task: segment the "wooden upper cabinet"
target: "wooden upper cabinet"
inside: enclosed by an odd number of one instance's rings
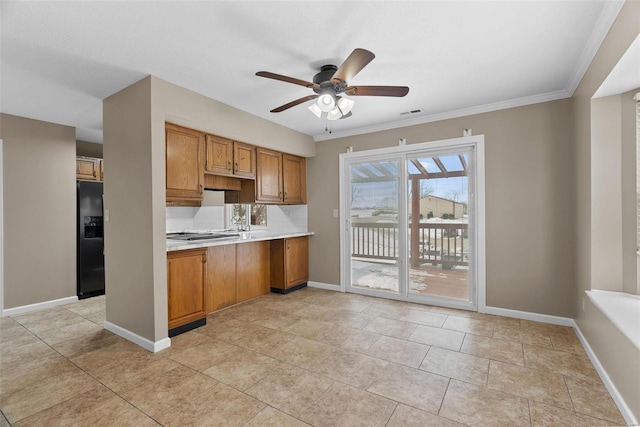
[[[257,148],[256,196],[256,202],[261,203],[269,203],[302,204],[306,203],[306,162],[304,158],[261,148]]]
[[[81,180],[92,180],[94,181],[99,180],[100,174],[100,159],[88,157],[76,157],[76,179]]]
[[[283,197],[282,153],[262,148],[257,148],[256,197],[256,202],[260,203],[282,203]]]
[[[169,252],[167,255],[168,327],[172,329],[206,317],[205,306],[205,286],[207,274],[206,267],[206,258],[207,248],[199,249]]]
[[[204,133],[166,123],[166,194],[168,203],[184,200],[200,202],[202,198],[204,177]]]
[[[206,160],[205,171],[211,173],[229,175],[233,173],[233,141],[228,139],[212,135],[206,135]]]
[[[220,175],[233,176],[241,178],[255,178],[256,164],[256,160],[255,147],[251,145],[221,137],[207,134],[206,137],[206,157],[205,172],[213,174]]]
[[[283,201],[287,204],[306,204],[306,162],[304,158],[287,154],[283,154],[283,158],[282,162],[283,166]]]
[[[256,148],[251,145],[236,141],[234,141],[233,146],[234,170],[234,176],[253,179],[256,175]]]
[[[99,179],[100,181],[104,181],[104,161],[103,159],[99,159]]]

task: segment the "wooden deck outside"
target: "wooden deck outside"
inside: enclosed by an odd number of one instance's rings
[[[468,223],[420,223],[410,232],[409,240],[418,239],[415,243],[410,245],[409,255],[411,259],[409,275],[411,293],[468,299]],[[397,291],[398,275],[396,262],[400,255],[398,226],[394,223],[354,222],[352,226],[352,255],[354,271],[352,277],[353,284],[365,288]]]
[[[411,267],[409,271],[410,292],[413,294],[430,295],[468,300],[468,269],[463,267],[454,267],[450,269],[444,269],[438,266],[422,266],[417,268]],[[398,292],[398,269],[394,261],[376,261],[368,259],[362,259],[354,258],[352,262],[352,284],[358,288],[394,292]]]

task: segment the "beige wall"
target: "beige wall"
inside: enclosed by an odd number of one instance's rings
[[[636,102],[633,98],[635,94],[640,92],[640,87],[634,90],[621,95],[621,136],[622,140],[621,153],[621,195],[622,199],[621,212],[622,264],[622,287],[624,292],[640,294],[637,270],[636,239],[636,134]]]
[[[356,151],[397,145],[400,138],[406,138],[407,144],[459,137],[465,128],[472,128],[474,134],[485,134],[487,270],[487,305],[491,306],[559,316],[571,316],[573,312],[574,279],[573,270],[573,158],[571,150],[571,100],[561,100],[369,134],[318,142],[316,157],[308,159],[308,175],[309,229],[317,234],[310,240],[310,280],[339,285],[339,220],[332,217],[332,209],[338,208],[338,156],[349,145]]]
[[[104,100],[103,104],[104,130],[104,161],[110,166],[105,169],[104,196],[104,209],[109,211],[109,221],[105,223],[106,320],[152,341],[157,341],[167,336],[166,330],[163,337],[155,328],[154,317],[158,316],[167,323],[166,294],[156,296],[153,243],[154,235],[152,206],[154,186],[152,171],[153,148],[151,142],[151,78],[146,78]],[[165,309],[156,312],[155,299],[164,297]]]
[[[638,89],[621,94],[593,99],[591,103],[591,268],[591,281],[593,289],[637,293],[636,252],[636,112],[634,96]]]
[[[577,307],[581,307],[581,302],[586,299],[584,292],[596,285],[591,279],[591,246],[599,244],[592,234],[591,201],[592,150],[591,129],[591,98],[640,32],[640,1],[626,1],[616,20],[576,90],[573,98],[574,108],[574,134],[576,166],[575,188],[576,194],[576,288],[574,297]],[[637,418],[640,419],[640,399],[638,385],[640,381],[639,363],[640,351],[631,344],[628,339],[618,332],[608,319],[603,316],[599,310],[586,301],[585,306],[586,310],[578,309],[575,313],[576,322],[609,376]]]
[[[620,95],[592,99],[591,106],[591,266],[591,279],[593,288],[612,291],[622,291],[622,247],[621,222],[621,177],[620,173],[621,161],[621,102]]]
[[[76,143],[76,156],[82,156],[99,158],[103,158],[103,144],[89,142],[77,140]]]
[[[0,114],[0,136],[3,140],[4,220],[4,309],[11,308],[63,298],[76,296],[76,227],[75,146],[75,128],[4,114]]]
[[[165,175],[165,138],[164,125],[166,121],[265,147],[303,156],[315,155],[315,145],[312,138],[154,77],[150,76],[110,97],[104,101],[104,158],[107,165],[105,179],[105,208],[110,210],[111,219],[105,230],[107,297],[107,320],[150,340],[156,342],[167,337],[167,311]]]

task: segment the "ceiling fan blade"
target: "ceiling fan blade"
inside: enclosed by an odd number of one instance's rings
[[[255,74],[258,76],[272,79],[300,85],[308,88],[317,89],[321,87],[318,84],[290,77],[269,72],[265,71],[260,71]]]
[[[352,96],[380,96],[401,97],[405,96],[409,92],[409,88],[405,86],[350,86],[345,89],[345,94]]]
[[[346,114],[341,117],[340,118],[340,119],[344,119],[352,116],[352,112],[350,110],[350,112]]]
[[[310,100],[314,99],[318,97],[317,93],[316,95],[310,95],[293,101],[276,108],[271,110],[270,112],[272,113],[276,113],[284,111],[290,108]]]
[[[372,52],[357,47],[342,64],[334,74],[331,79],[331,83],[335,84],[339,84],[348,82],[366,66],[370,62],[376,57]]]

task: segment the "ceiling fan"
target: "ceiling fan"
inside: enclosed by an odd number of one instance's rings
[[[350,96],[377,96],[404,97],[410,89],[405,86],[349,86],[348,82],[376,57],[373,53],[364,49],[356,48],[343,63],[339,68],[334,65],[322,65],[320,72],[314,75],[312,82],[264,71],[256,72],[257,76],[278,80],[299,85],[312,89],[316,94],[303,97],[273,109],[269,112],[278,113],[303,103],[317,98],[316,102],[312,104],[309,108],[316,116],[321,117],[323,113],[327,113],[327,120],[335,120],[351,116],[351,110],[355,104],[353,100],[339,95],[343,94]]]

